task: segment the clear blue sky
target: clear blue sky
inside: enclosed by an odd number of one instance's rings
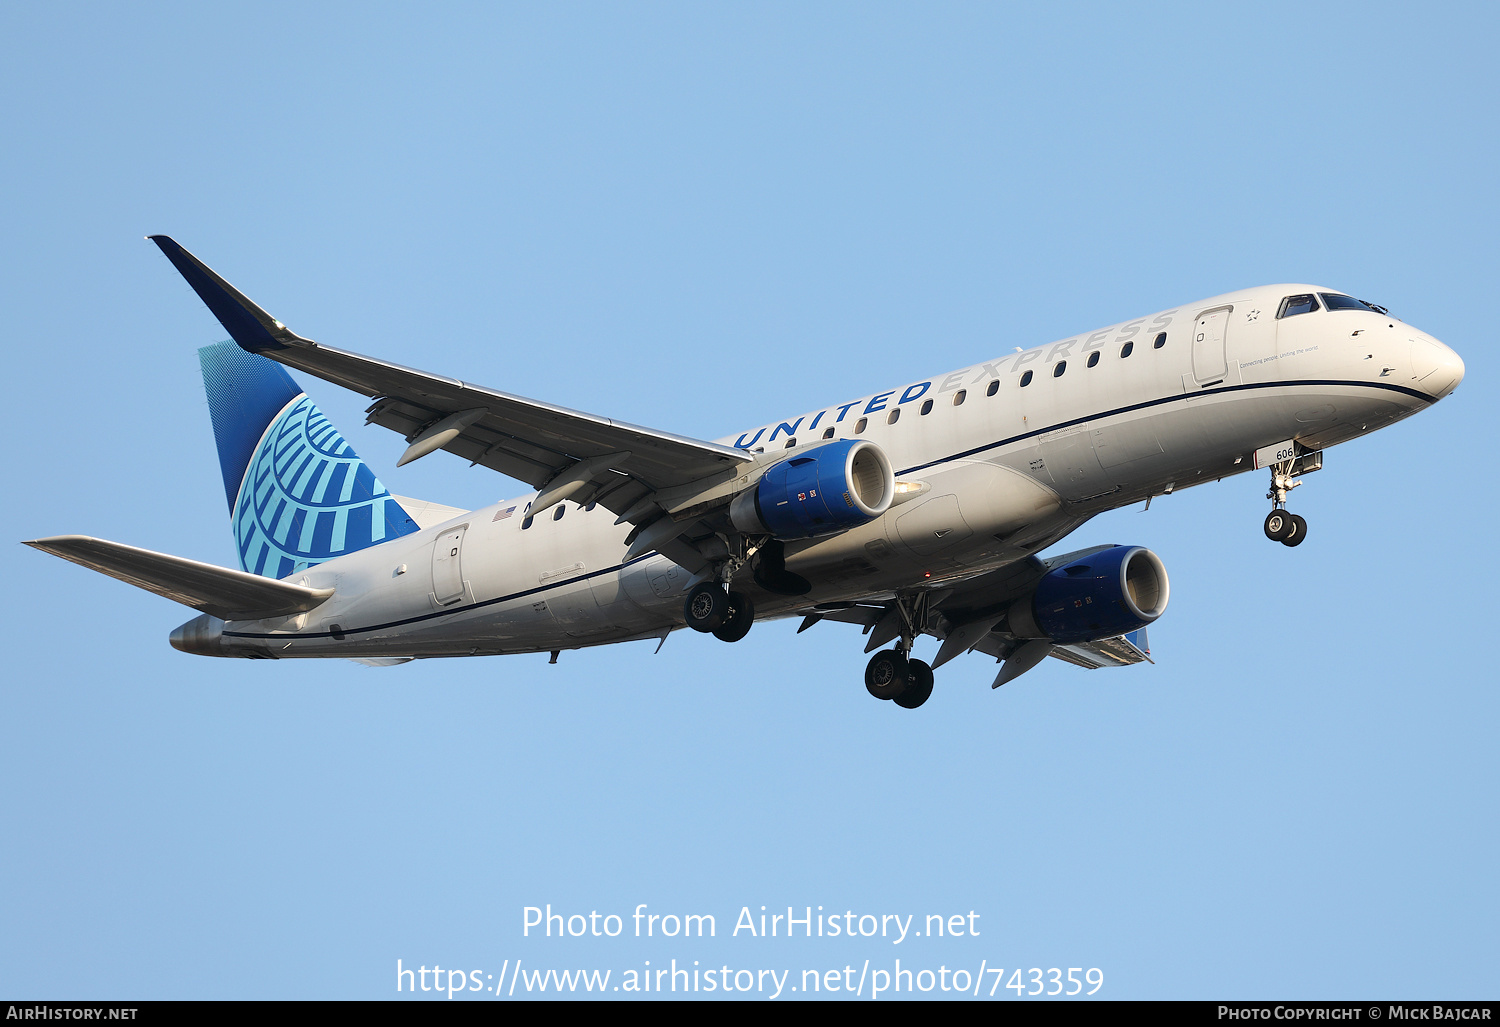
[[[1106,997],[1494,997],[1500,988],[1494,586],[1497,140],[1493,5],[1064,6],[1060,5],[8,5],[1,7],[0,292],[7,374],[0,546],[8,671],[0,680],[0,996],[40,998],[391,997],[396,962],[498,973],[503,962],[622,971],[670,963],[801,970],[873,967],[1100,967]],[[1158,551],[1172,575],[1172,609],[1151,631],[1157,666],[1089,674],[1053,662],[995,693],[981,655],[943,667],[930,703],[912,715],[865,695],[860,635],[843,625],[762,624],[733,649],[702,635],[547,657],[430,661],[379,671],[344,662],[210,661],[173,652],[165,637],[190,611],[15,544],[73,531],[230,564],[231,538],[194,350],[224,333],[150,243],[148,232],[169,232],[300,333],[327,343],[666,430],[706,438],[1240,286],[1307,279],[1367,297],[1457,348],[1469,371],[1457,394],[1418,417],[1337,449],[1294,496],[1310,540],[1292,551],[1261,537],[1265,482],[1250,474],[1098,518],[1064,544],[1139,543]],[[395,472],[402,439],[362,423],[360,397],[306,383],[394,492],[475,507],[526,489],[441,454]],[[741,906],[897,915],[978,912],[979,938],[761,940],[728,936]],[[715,914],[715,940],[522,938],[523,907]]]

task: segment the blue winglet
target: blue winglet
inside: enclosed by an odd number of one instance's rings
[[[146,237],[159,247],[241,348],[253,353],[285,348],[284,338],[296,338],[287,329],[167,235],[153,235]]]

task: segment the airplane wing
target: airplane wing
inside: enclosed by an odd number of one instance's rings
[[[966,652],[982,652],[1003,663],[1019,652],[1028,642],[1007,632],[1006,611],[1014,600],[1028,593],[1050,569],[1106,547],[1098,547],[1049,558],[1030,557],[928,594],[920,620],[922,633],[943,641],[931,664],[935,668]],[[1088,642],[1045,646],[1025,666],[1029,667],[1046,656],[1089,670],[1152,662],[1145,627],[1127,634]],[[871,652],[891,642],[901,632],[894,602],[829,603],[796,611],[804,617],[799,633],[824,620],[859,624],[869,637],[865,652]],[[997,685],[1009,679],[1002,670]]]
[[[642,501],[668,490],[699,483],[706,486],[733,479],[753,457],[743,451],[532,400],[315,343],[290,331],[168,236],[150,236],[241,347],[375,399],[367,410],[367,421],[397,431],[411,443],[402,464],[440,448],[541,489],[533,512],[564,499],[597,503],[639,525],[659,515],[659,506]]]
[[[283,581],[87,536],[67,535],[28,541],[24,544],[108,575],[223,620],[252,619],[291,615],[314,609],[335,593],[333,588],[314,589]]]

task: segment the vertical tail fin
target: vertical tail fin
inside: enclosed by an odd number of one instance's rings
[[[246,571],[279,579],[302,569],[418,530],[418,525],[392,497],[368,467],[280,365],[227,341],[198,350],[241,567]]]

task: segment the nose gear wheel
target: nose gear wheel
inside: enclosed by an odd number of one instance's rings
[[[1271,465],[1271,487],[1266,496],[1273,502],[1273,508],[1266,518],[1263,526],[1266,537],[1289,547],[1298,546],[1306,539],[1307,523],[1304,518],[1285,509],[1287,492],[1303,483],[1294,479],[1300,473],[1298,460],[1292,459]],[[1321,454],[1312,454],[1318,457],[1316,465],[1308,468],[1314,470],[1321,466]]]
[[[1280,540],[1283,545],[1290,547],[1298,546],[1305,540],[1307,532],[1307,522],[1303,517],[1294,514],[1290,516],[1293,523],[1292,531],[1285,537]]]
[[[1295,529],[1294,515],[1283,509],[1274,509],[1266,518],[1264,524],[1264,531],[1267,538],[1273,541],[1282,541],[1290,537]]]

